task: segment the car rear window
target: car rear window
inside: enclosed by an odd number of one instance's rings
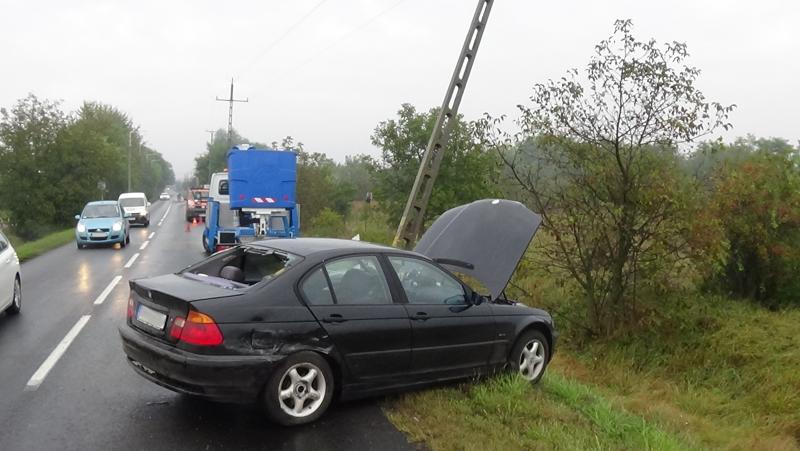
[[[258,246],[239,246],[230,250],[218,253],[205,261],[186,269],[182,274],[191,279],[217,286],[234,289],[245,289],[256,284],[272,280],[282,274],[303,258],[285,252]]]

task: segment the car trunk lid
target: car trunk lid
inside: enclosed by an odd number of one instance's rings
[[[144,332],[170,343],[175,343],[177,339],[170,336],[169,332],[176,318],[186,318],[194,302],[214,298],[236,296],[241,295],[235,290],[212,285],[176,274],[170,274],[156,277],[130,281],[131,297],[130,302],[131,314],[128,320],[131,325]]]
[[[541,216],[533,212],[519,202],[500,199],[483,199],[444,211],[420,239],[414,250],[444,265],[477,279],[488,289],[492,300],[497,299],[502,293],[541,223]]]

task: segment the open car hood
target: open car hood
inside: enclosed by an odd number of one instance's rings
[[[524,253],[541,223],[541,216],[533,212],[519,202],[499,199],[484,199],[447,210],[437,219],[420,239],[413,250],[457,271],[475,278],[488,288],[492,300],[497,299],[505,288]]]

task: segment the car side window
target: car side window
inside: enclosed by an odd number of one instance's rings
[[[320,267],[313,271],[302,283],[300,288],[304,298],[310,305],[330,305],[334,303],[332,295],[322,267]]]
[[[6,237],[1,233],[0,234],[0,252],[4,251],[9,245],[8,244]]]
[[[228,195],[229,193],[229,181],[227,180],[220,180],[219,184],[218,185],[218,190],[220,195]]]
[[[461,305],[466,303],[464,287],[448,274],[430,263],[413,258],[391,256],[389,260],[397,275],[406,294],[407,299],[410,304],[436,304]]]
[[[373,256],[357,256],[339,259],[326,264],[325,267],[333,287],[336,304],[343,305],[391,304],[393,302],[386,279],[377,257]]]

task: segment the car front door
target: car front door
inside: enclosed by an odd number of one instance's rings
[[[411,354],[411,325],[403,305],[396,303],[389,286],[379,257],[375,255],[358,255],[331,260],[309,273],[300,283],[300,290],[308,306],[331,338],[336,348],[344,360],[350,374],[356,382],[368,382],[402,377],[409,369]]]
[[[479,305],[468,304],[465,289],[459,281],[439,267],[421,259],[402,256],[389,256],[388,259],[403,289],[407,302],[405,306],[412,324],[412,373],[435,375],[439,377],[459,376],[472,373],[475,369],[487,366],[494,345],[496,328],[490,305],[484,303]]]
[[[9,243],[4,235],[0,232],[0,313],[11,303],[13,292],[13,284],[15,275],[12,263],[14,259],[13,252]]]

